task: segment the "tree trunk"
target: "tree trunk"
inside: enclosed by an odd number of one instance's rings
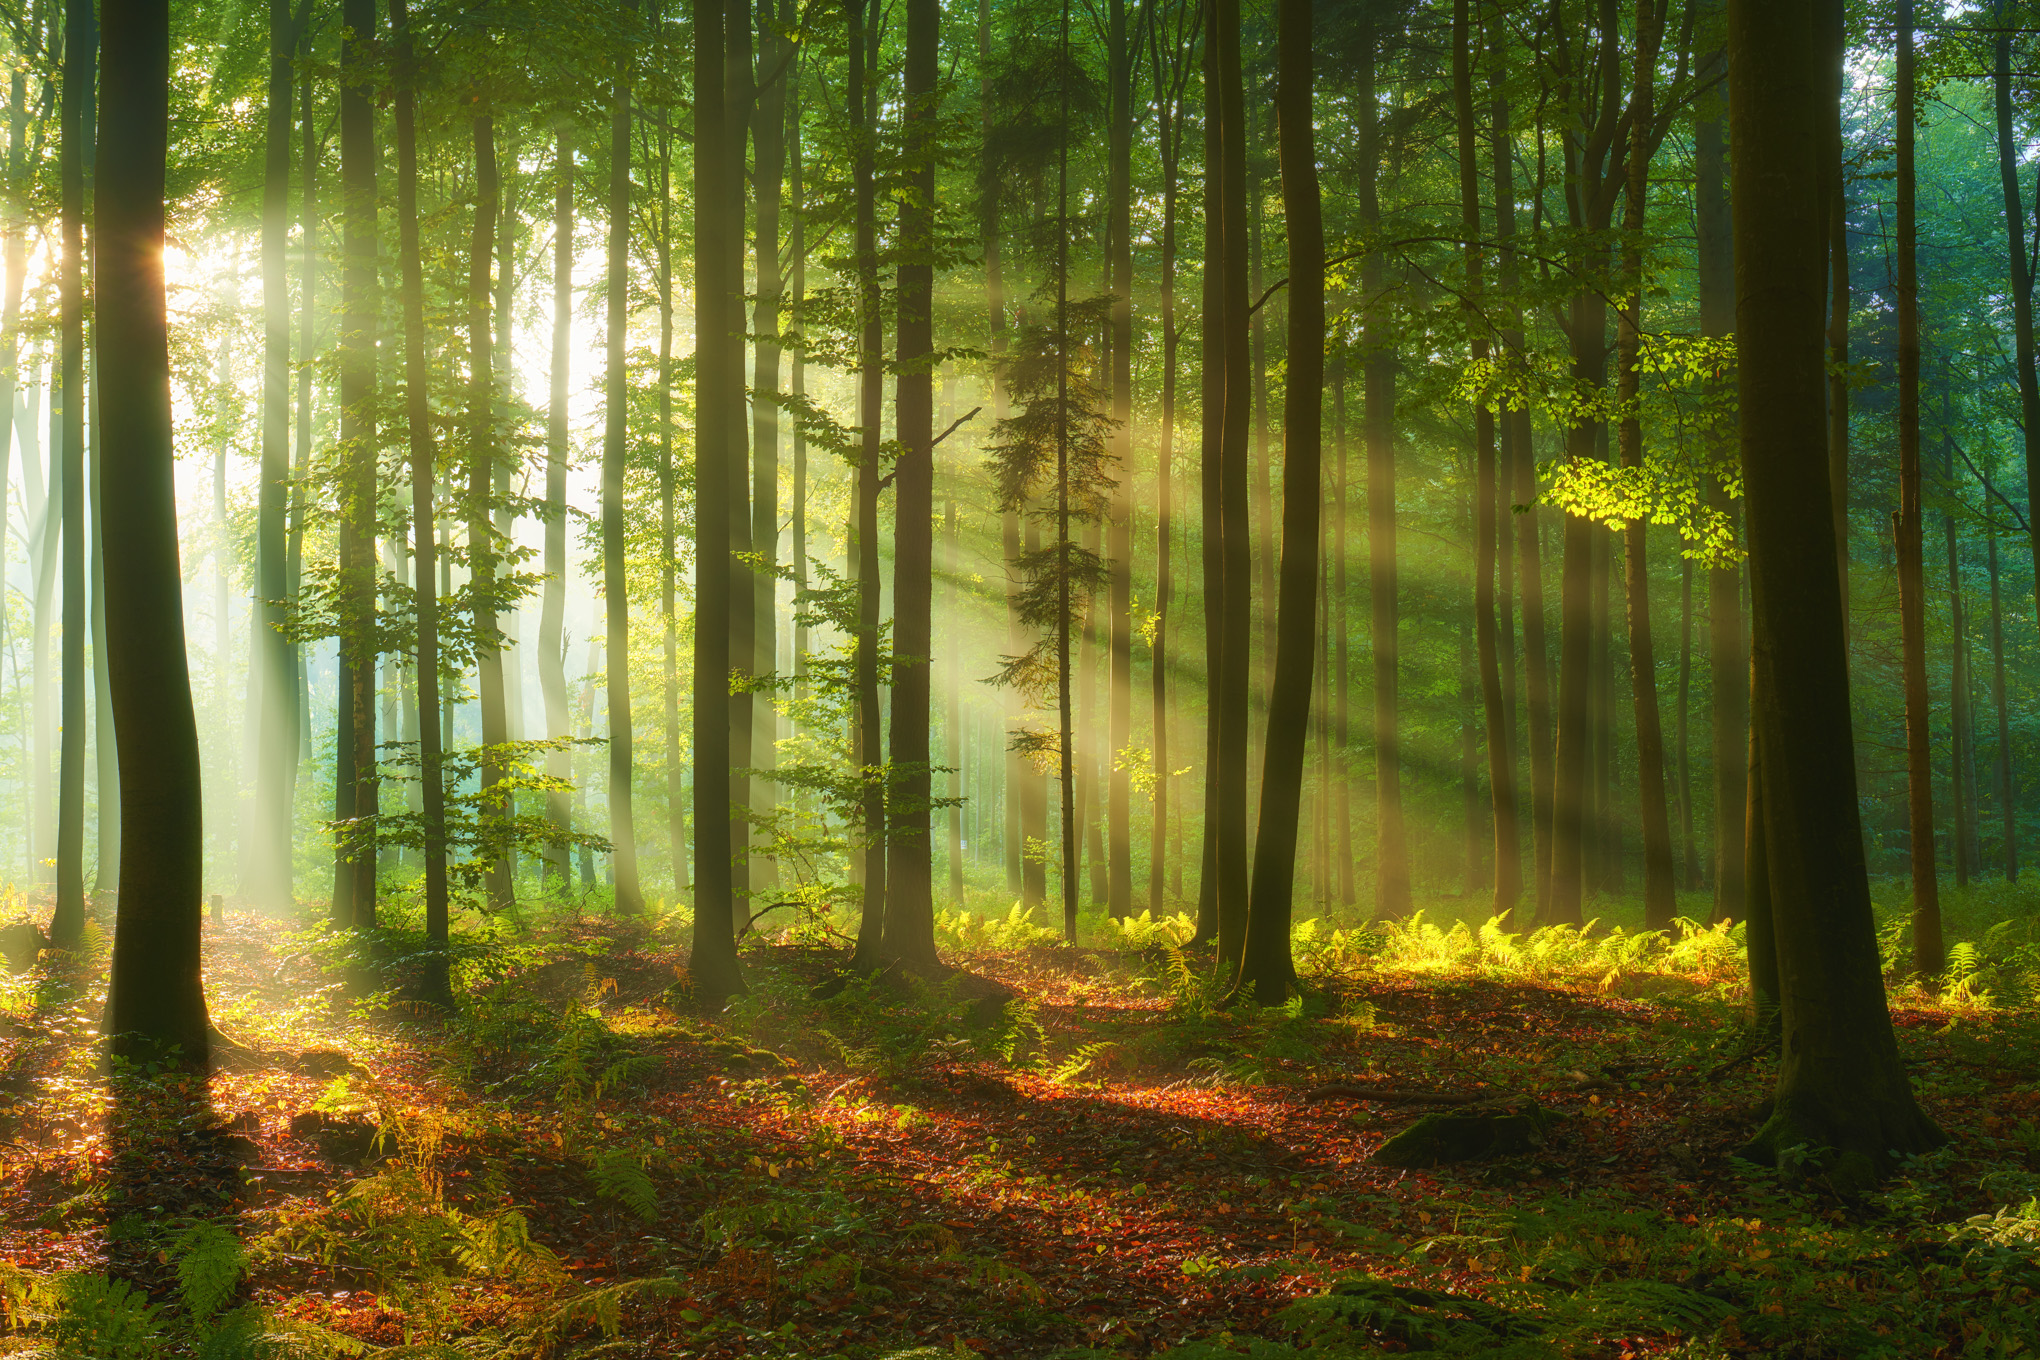
[[[62,594],[61,731],[56,855],[57,893],[50,933],[52,944],[69,947],[80,939],[84,922],[84,782],[87,735],[84,643],[86,639],[84,437],[84,232],[86,205],[86,164],[98,42],[92,5],[66,0],[61,116],[61,254],[58,268],[61,318],[62,437],[54,443],[61,453]]]
[[[2018,878],[2017,813],[2013,792],[2013,766],[2006,695],[2006,678],[2000,594],[2000,578],[1996,533],[1987,535],[1991,599],[1992,694],[1996,720],[1997,746],[1994,774],[1995,790],[2002,818],[2002,856],[2006,881],[2015,883]]]
[[[574,157],[571,121],[563,116],[555,128],[553,294],[545,474],[546,506],[542,562],[543,574],[537,662],[548,739],[559,740],[573,735],[565,675],[566,493],[572,344],[574,191]],[[547,792],[547,819],[555,835],[564,835],[572,829],[573,793],[569,786]],[[544,860],[546,881],[563,889],[570,875],[569,849],[564,844],[548,847]],[[559,748],[547,753],[547,776],[571,784],[574,764],[572,748]],[[669,532],[661,544],[670,562],[675,546]]]
[[[751,548],[761,564],[753,571],[752,616],[753,673],[763,676],[778,672],[776,613],[779,518],[779,394],[782,351],[775,337],[779,334],[783,276],[780,265],[779,216],[785,166],[786,90],[791,71],[783,70],[758,89],[751,121],[755,160],[755,302],[753,388],[764,396],[752,401]],[[764,772],[749,787],[751,812],[768,829],[777,800],[774,769],[779,718],[771,689],[752,698],[752,766]],[[786,41],[774,28],[772,0],[757,0],[758,70],[771,77]],[[753,891],[767,900],[776,893],[778,874],[768,836],[751,850],[749,882]]]
[[[162,258],[165,239],[164,195],[169,123],[170,17],[164,0],[101,0],[103,77],[95,216],[97,369],[104,388],[102,445],[110,459],[104,506],[110,684],[120,750],[124,838],[108,1001],[108,1028],[115,1054],[207,1065],[209,1032],[200,958],[202,841],[199,749],[186,661],[174,483],[167,314]]]
[[[725,515],[698,515],[695,533],[696,616],[692,684],[695,918],[689,966],[696,990],[711,998],[726,997],[743,989],[736,944],[730,805],[729,636],[731,527]],[[729,277],[729,223],[726,214],[707,211],[698,215],[693,246],[697,344],[696,495],[698,505],[725,505],[736,468],[732,467],[730,429],[739,414],[728,402],[730,351],[726,338],[741,325],[740,282]],[[729,162],[724,106],[725,0],[692,0],[694,39],[694,200],[705,205],[722,202],[738,188]]]
[[[1916,101],[1912,0],[1900,0],[1897,20],[1896,111],[1899,508],[1893,520],[1899,591],[1908,783],[1907,801],[1912,888],[1913,967],[1925,977],[1939,976],[1945,962],[1939,907],[1932,788],[1931,714],[1926,667],[1926,623],[1923,564],[1923,508],[1920,457],[1920,347],[1916,239],[1915,119]]]
[[[495,790],[508,773],[496,752],[508,740],[503,661],[495,598],[499,552],[491,513],[495,487],[494,418],[495,382],[492,319],[492,266],[500,199],[493,116],[485,110],[472,121],[475,162],[475,209],[471,245],[468,308],[470,366],[468,399],[469,455],[467,498],[470,579],[473,596],[477,675],[484,754],[479,767],[483,814],[492,818],[506,818],[512,813],[505,795]],[[514,884],[507,856],[490,861],[484,873],[484,891],[490,911],[507,909],[514,903]]]
[[[1810,0],[1729,0],[1729,27],[1739,346],[1738,385],[1754,611],[1753,714],[1760,753],[1762,843],[1781,985],[1782,1047],[1774,1111],[1743,1155],[1772,1162],[1788,1148],[1817,1148],[1829,1182],[1846,1193],[1890,1168],[1892,1156],[1928,1150],[1946,1139],[1914,1103],[1887,1009],[1862,847],[1848,703],[1849,681],[1831,515],[1822,514],[1831,496],[1824,446],[1826,224],[1821,208],[1820,174],[1823,117],[1815,4]]]
[[[1248,441],[1252,394],[1248,315],[1247,143],[1241,63],[1241,29],[1239,0],[1214,0],[1213,7],[1217,73],[1215,118],[1219,129],[1219,174],[1207,176],[1206,196],[1220,221],[1221,362],[1223,374],[1219,501],[1223,565],[1220,667],[1218,675],[1219,747],[1213,806],[1207,814],[1217,820],[1216,854],[1218,951],[1221,968],[1239,968],[1249,924],[1250,872],[1246,835],[1248,810],[1247,770],[1251,691],[1252,551],[1248,488]]]
[[[1845,0],[1823,0],[1817,18],[1824,47],[1822,55],[1826,146],[1823,157],[1823,188],[1829,235],[1828,257],[1829,291],[1827,338],[1830,363],[1827,380],[1828,455],[1837,562],[1845,628],[1849,621],[1850,581],[1849,558],[1849,473],[1850,403],[1848,374],[1850,315],[1853,306],[1848,238],[1844,157],[1843,96],[1849,85]]]
[[[1279,0],[1277,11],[1277,81],[1278,143],[1287,234],[1289,287],[1282,556],[1277,641],[1248,927],[1240,979],[1263,1005],[1282,1003],[1295,979],[1290,947],[1292,893],[1301,791],[1310,724],[1319,561],[1324,312],[1324,241],[1313,129],[1311,0]]]
[[[2001,0],[1994,8],[1994,23],[2000,26],[1993,40],[1992,88],[2013,318],[2015,382],[2019,398],[2020,422],[2030,449],[2040,425],[2040,356],[2036,356],[2032,264],[2027,252],[2025,208],[2018,179],[2018,167],[2022,144],[2014,119],[2010,64],[2012,35],[2007,0]],[[2036,600],[2040,598],[2040,459],[2026,459],[2026,522],[2033,559]],[[2001,758],[2009,763],[2009,751]]]
[[[1959,564],[1958,535],[1952,511],[1943,514],[1950,615],[1950,717],[1951,797],[1953,805],[1954,835],[1951,857],[1958,889],[1967,889],[1971,875],[1978,870],[1973,839],[1977,817],[1972,788],[1974,728],[1971,703],[1966,611],[1964,605]],[[1954,483],[1948,392],[1943,380],[1943,491],[1951,500],[1959,494]]]
[[[1107,913],[1116,919],[1132,910],[1131,813],[1131,767],[1120,758],[1132,746],[1132,574],[1134,549],[1131,477],[1133,444],[1132,391],[1133,308],[1132,176],[1134,51],[1129,37],[1126,0],[1110,0],[1108,26],[1109,100],[1107,242],[1112,303],[1109,344],[1111,414],[1115,424],[1111,450],[1119,469],[1112,513],[1105,528],[1110,626],[1106,753]]]
[[[878,652],[881,603],[877,533],[880,480],[879,466],[883,391],[882,356],[883,330],[878,279],[874,134],[866,85],[877,78],[868,65],[868,27],[877,14],[876,0],[849,0],[845,12],[848,23],[849,75],[846,99],[857,129],[853,165],[854,231],[858,308],[859,450],[854,479],[852,560],[858,588],[858,618],[854,666],[855,718],[855,766],[862,772],[863,900],[855,954],[857,968],[874,968],[882,949],[886,900],[885,847],[887,811]]]
[[[1154,614],[1150,658],[1153,796],[1148,895],[1148,909],[1159,918],[1167,902],[1167,841],[1171,794],[1169,730],[1169,627],[1173,602],[1172,557],[1173,469],[1179,341],[1175,312],[1178,182],[1182,132],[1181,94],[1161,88],[1161,63],[1157,58],[1158,134],[1162,173],[1162,213],[1160,251],[1160,318],[1162,353],[1159,442],[1156,484],[1157,507]]]
[[[935,964],[932,891],[931,681],[933,564],[933,272],[936,121],[939,117],[938,74],[939,0],[908,0],[906,8],[904,139],[906,190],[901,204],[895,425],[900,451],[895,469],[894,590],[894,664],[892,669],[890,746],[893,809],[888,827],[884,953],[921,963]]]
[[[1493,917],[1511,918],[1521,893],[1521,870],[1514,753],[1505,704],[1496,621],[1495,582],[1498,552],[1497,480],[1494,413],[1485,403],[1475,404],[1475,473],[1474,499],[1475,571],[1473,610],[1478,673],[1487,747],[1493,823]],[[1458,137],[1459,180],[1472,362],[1486,363],[1490,349],[1480,317],[1484,247],[1479,245],[1481,221],[1472,74],[1472,40],[1468,0],[1455,0],[1453,11],[1453,75]]]
[[[1690,758],[1690,732],[1693,600],[1693,564],[1691,558],[1683,558],[1681,564],[1681,614],[1676,737],[1676,771],[1680,825],[1682,875],[1685,891],[1697,891],[1701,885],[1695,834]]]
[[[260,910],[288,908],[291,900],[291,787],[297,737],[292,645],[281,630],[287,619],[286,519],[290,458],[290,303],[288,278],[289,188],[292,128],[293,62],[300,22],[293,21],[288,0],[270,0],[270,43],[261,210],[264,344],[261,402],[261,458],[257,502],[255,626],[251,640],[251,692],[257,704],[255,794],[244,895]]]
[[[1221,741],[1227,677],[1224,629],[1226,563],[1222,495],[1225,317],[1223,214],[1220,208],[1224,178],[1217,9],[1203,4],[1204,188],[1200,324],[1200,538],[1205,631],[1206,730],[1199,896],[1194,943],[1216,943],[1220,932],[1219,891],[1220,773],[1225,764]]]
[[[1645,930],[1669,930],[1676,915],[1673,851],[1666,798],[1663,741],[1657,691],[1655,649],[1650,613],[1646,522],[1632,518],[1624,525],[1624,583],[1642,832]],[[1643,462],[1639,370],[1644,292],[1643,232],[1648,191],[1649,125],[1655,106],[1653,76],[1661,34],[1652,0],[1639,0],[1637,21],[1639,33],[1629,152],[1624,230],[1624,271],[1630,290],[1618,322],[1618,405],[1623,413],[1619,433],[1623,466],[1640,470]]]
[[[676,481],[672,395],[675,292],[671,178],[673,132],[663,121],[653,132],[656,146],[659,195],[655,211],[659,322],[659,418],[660,612],[662,635],[662,681],[665,781],[668,804],[669,842],[676,902],[686,892],[688,883],[679,707]]]
[[[626,331],[629,309],[630,181],[632,74],[634,33],[627,35],[617,55],[611,95],[606,314],[605,420],[601,465],[601,531],[604,590],[606,694],[609,720],[608,806],[616,910],[632,915],[643,910],[632,809],[633,729],[629,675],[629,626],[623,515],[623,488],[627,446],[627,390]],[[625,20],[635,27],[636,0],[624,0]]]
[[[1370,596],[1374,694],[1374,728],[1377,842],[1374,913],[1379,920],[1405,917],[1411,908],[1411,885],[1402,807],[1398,690],[1399,665],[1395,463],[1394,446],[1396,361],[1388,340],[1389,318],[1381,253],[1369,252],[1362,264],[1364,366]],[[1379,32],[1370,16],[1361,39],[1359,60],[1358,203],[1361,220],[1374,230],[1380,222],[1377,182],[1381,166],[1381,120],[1376,103],[1376,66]]]
[[[307,521],[314,411],[311,357],[317,347],[316,304],[319,259],[318,250],[317,173],[323,145],[315,121],[315,81],[301,81],[300,150],[301,179],[300,224],[301,272],[299,294],[300,317],[292,489],[286,553],[287,590],[293,607],[297,605],[301,592],[304,534]],[[291,651],[298,751],[292,765],[291,787],[294,795],[299,767],[313,758],[309,672],[302,644],[293,644]],[[299,47],[300,60],[309,56],[312,46],[308,22]]]
[[[414,559],[416,637],[417,769],[422,807],[424,854],[425,927],[428,947],[424,992],[428,999],[445,1005],[451,1001],[448,973],[449,913],[441,733],[437,717],[440,704],[439,604],[436,588],[435,495],[436,448],[433,434],[419,222],[415,98],[418,70],[408,19],[408,0],[390,0],[390,24],[396,40],[394,119],[398,158],[399,257],[404,325],[404,392],[410,460],[412,546]]]
[[[337,863],[333,914],[337,923],[368,929],[376,924],[375,848],[372,819],[379,807],[374,700],[376,663],[376,467],[377,430],[376,319],[378,312],[373,70],[377,57],[374,0],[343,0],[343,68],[363,73],[362,82],[342,85],[340,117],[344,236],[343,290],[339,364],[341,447],[339,554],[341,688],[336,813],[343,825],[336,847]]]
[[[962,660],[953,650],[945,666],[946,688],[944,726],[946,762],[949,768],[948,849],[950,895],[955,908],[962,911],[967,905],[964,857],[965,851],[963,811],[969,800],[969,776],[976,772],[976,752],[970,750],[966,769],[965,719],[961,698]],[[957,503],[952,498],[945,504],[944,573],[954,582],[963,572]],[[945,409],[949,403],[948,393],[949,383],[945,380]],[[952,591],[952,596],[961,606],[960,591]]]
[[[1354,870],[1351,802],[1350,647],[1347,538],[1349,473],[1347,429],[1346,366],[1343,360],[1333,360],[1332,388],[1334,401],[1337,483],[1334,514],[1335,530],[1333,593],[1336,597],[1334,735],[1338,758],[1335,780],[1334,833],[1338,863],[1337,903],[1343,907],[1354,905],[1358,899]]]

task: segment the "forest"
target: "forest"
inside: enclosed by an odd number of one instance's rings
[[[2009,0],[0,0],[0,1354],[79,1360],[694,1356],[937,1357],[2023,1357],[2040,1345],[2040,883],[2040,624],[2039,7]]]

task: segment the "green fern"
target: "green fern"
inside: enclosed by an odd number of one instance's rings
[[[201,1222],[181,1234],[175,1249],[177,1273],[183,1305],[194,1324],[202,1324],[216,1313],[238,1288],[247,1264],[246,1252],[236,1235],[216,1222]]]
[[[1081,1046],[1048,1072],[1049,1080],[1058,1085],[1069,1084],[1086,1071],[1106,1053],[1117,1046],[1113,1041],[1098,1041]]]
[[[647,1223],[656,1223],[660,1216],[656,1187],[638,1155],[623,1149],[610,1149],[597,1154],[591,1167],[591,1174],[601,1196],[619,1202]]]

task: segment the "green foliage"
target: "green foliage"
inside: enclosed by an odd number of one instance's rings
[[[175,1254],[180,1293],[186,1312],[196,1324],[211,1318],[234,1294],[247,1267],[247,1256],[239,1238],[216,1222],[202,1222],[186,1230],[177,1241]]]
[[[601,1196],[619,1202],[646,1223],[655,1223],[661,1218],[657,1189],[645,1167],[642,1154],[623,1148],[608,1148],[597,1153],[591,1164],[591,1175]]]

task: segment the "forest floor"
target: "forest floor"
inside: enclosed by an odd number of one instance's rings
[[[842,979],[838,949],[798,933],[748,944],[749,994],[709,1016],[682,989],[682,923],[561,913],[468,947],[457,1016],[406,1003],[390,962],[348,956],[354,937],[240,914],[205,929],[214,1022],[240,1046],[209,1080],[105,1064],[93,1039],[104,998],[103,954],[47,961],[0,985],[0,1349],[111,1357],[166,1355],[1045,1356],[1435,1354],[1502,1356],[2012,1356],[2040,1339],[2040,1032],[2001,932],[1945,994],[1895,987],[1893,1013],[1922,1100],[1952,1140],[1869,1198],[1839,1199],[1813,1177],[1743,1164],[1731,1154],[1753,1129],[1775,1062],[1741,1048],[1740,949],[1725,932],[1691,929],[1678,938],[1401,926],[1299,936],[1306,995],[1283,1010],[1225,1005],[1165,922],[1114,929],[1117,948],[1065,949],[1021,921],[944,920],[954,978]],[[1430,1111],[1530,1112],[1531,1138],[1484,1160],[1412,1171],[1372,1161],[1386,1140]]]

